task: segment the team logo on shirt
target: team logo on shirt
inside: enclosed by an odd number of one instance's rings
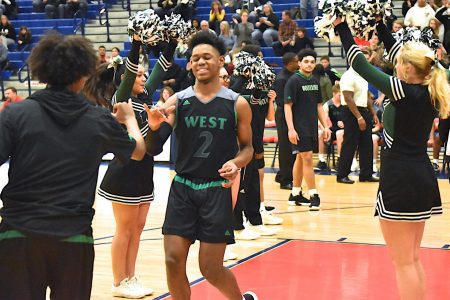
[[[319,90],[319,86],[316,84],[314,85],[305,85],[301,86],[302,90],[305,92],[310,91],[317,91]]]

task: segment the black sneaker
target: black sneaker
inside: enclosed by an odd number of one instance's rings
[[[314,194],[314,195],[310,197],[310,204],[309,206],[311,211],[315,211],[320,210],[320,198],[318,194]]]
[[[315,168],[314,166],[314,170],[319,171],[328,169],[327,168],[327,164],[325,163],[327,162],[319,161],[317,165],[316,166]]]
[[[305,198],[302,193],[301,191],[300,194],[296,196],[294,196],[291,194],[290,193],[289,201],[289,205],[295,205],[300,206],[305,205],[309,205],[310,203],[309,199]]]
[[[440,171],[439,165],[433,162],[432,163],[433,168],[435,172],[435,173],[439,173]]]
[[[258,298],[256,294],[250,291],[247,292],[243,294],[243,299],[248,300],[258,300]]]
[[[275,207],[273,206],[265,206],[265,210],[267,211],[271,211],[275,209]]]

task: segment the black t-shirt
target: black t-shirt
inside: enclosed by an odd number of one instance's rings
[[[235,109],[236,101],[239,95],[231,90],[223,87],[213,99],[206,103],[200,101],[196,96],[192,87],[177,93],[177,120],[175,128],[175,132],[178,144],[177,150],[176,171],[178,175],[194,178],[201,178],[217,180],[224,179],[219,176],[218,170],[222,167],[224,163],[234,158],[238,151],[236,127],[237,122]]]
[[[331,130],[334,132],[340,129],[338,125],[337,126],[338,121],[342,121],[342,115],[343,107],[342,105],[338,106],[337,106],[334,104],[332,99],[331,99],[327,101],[326,104],[328,107],[328,114],[332,124]]]
[[[59,237],[65,237],[89,231],[94,213],[93,205],[98,174],[98,169],[104,154],[111,152],[123,161],[128,161],[135,147],[135,142],[112,116],[108,110],[89,105],[86,100],[75,94],[64,92],[59,93],[59,98],[54,101],[45,98],[50,97],[55,93],[44,90],[34,94],[31,99],[9,105],[0,115],[0,165],[9,159],[9,181],[0,195],[4,205],[0,212],[2,222],[15,229],[30,233]],[[69,107],[73,102],[77,108],[73,110]]]
[[[285,98],[285,103],[292,103],[293,124],[295,129],[300,137],[313,137],[318,135],[318,117],[317,104],[322,103],[322,99],[320,89],[319,82],[316,78],[307,76],[300,72],[297,72],[289,78],[286,84],[284,92]]]
[[[288,70],[289,69],[283,68],[277,75],[276,79],[273,86],[275,91],[277,95],[275,101],[277,105],[277,108],[279,108],[283,109],[284,103],[284,91],[287,80],[295,73]]]
[[[271,27],[265,24],[266,23],[261,23],[261,25],[255,29],[259,29],[263,33],[266,29],[271,28],[275,30],[278,30],[279,22],[278,18],[273,12],[268,15],[270,16],[266,16],[264,13],[260,15],[260,17],[264,17],[274,25],[275,26]]]

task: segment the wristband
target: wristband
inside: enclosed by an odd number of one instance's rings
[[[357,118],[358,121],[364,118],[362,117],[364,116],[361,116]]]

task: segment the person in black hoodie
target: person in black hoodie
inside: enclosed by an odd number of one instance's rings
[[[123,161],[142,159],[145,153],[145,144],[140,132],[130,103],[115,104],[113,114],[105,109],[93,106],[80,93],[87,78],[94,70],[97,58],[91,43],[83,37],[75,36],[64,37],[56,33],[45,35],[33,50],[28,60],[33,77],[48,85],[45,89],[34,93],[25,101],[13,103],[0,113],[0,166],[9,159],[9,180],[0,195],[4,207],[0,210],[0,299],[45,299],[47,287],[51,289],[52,299],[90,299],[94,254],[92,231],[91,225],[94,213],[93,205],[98,174],[98,169],[104,154],[111,152]],[[121,126],[119,122],[125,125],[129,133]]]

